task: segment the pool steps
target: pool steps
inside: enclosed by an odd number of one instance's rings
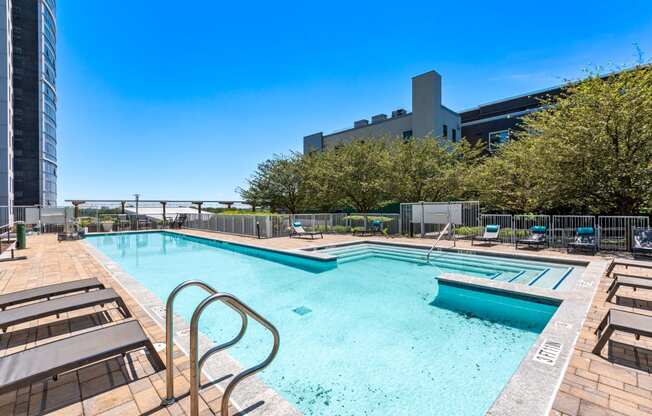
[[[337,257],[340,264],[372,257],[379,257],[393,260],[408,261],[425,265],[429,264],[438,269],[449,272],[458,272],[488,279],[532,286],[540,286],[536,283],[542,283],[555,289],[559,287],[572,271],[572,267],[565,269],[559,278],[549,274],[551,268],[544,265],[539,266],[534,264],[512,260],[508,263],[492,258],[471,258],[467,255],[449,252],[434,251],[430,258],[430,263],[426,262],[426,250],[417,248],[384,246],[368,244],[356,244],[356,245],[336,247],[324,250],[329,254]]]

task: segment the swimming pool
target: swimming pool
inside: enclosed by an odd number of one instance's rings
[[[481,415],[490,407],[557,308],[555,304],[482,292],[469,292],[466,305],[439,298],[436,278],[442,269],[422,262],[390,257],[368,256],[336,262],[318,261],[170,233],[169,232],[91,236],[86,240],[115,262],[163,301],[175,286],[186,279],[202,279],[219,290],[235,294],[275,324],[281,335],[281,346],[277,359],[258,376],[306,415],[450,414],[461,415]],[[228,339],[239,330],[239,317],[227,308],[216,305],[202,319],[199,330],[218,342]],[[244,339],[229,352],[244,365],[254,365],[269,352],[270,336],[261,328],[252,324]],[[176,310],[187,320],[206,293],[191,289],[176,300]],[[489,265],[480,271],[473,269],[469,273],[484,273]],[[511,260],[500,259],[508,269]]]

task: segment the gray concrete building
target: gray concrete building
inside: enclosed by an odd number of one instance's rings
[[[56,87],[56,41],[55,0],[0,0],[0,206],[29,205],[56,206],[57,201],[57,167],[56,108],[57,104]]]
[[[386,137],[401,138],[432,136],[446,138],[456,142],[460,137],[461,122],[460,115],[442,105],[442,79],[440,74],[435,71],[431,71],[412,78],[412,113],[402,109],[393,110],[389,117],[385,114],[372,115],[371,120],[363,119],[354,122],[352,127],[344,130],[328,134],[321,132],[315,133],[304,137],[303,149],[305,153],[332,148],[341,143],[349,142],[355,139],[362,139]]]

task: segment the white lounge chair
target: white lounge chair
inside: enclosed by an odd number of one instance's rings
[[[485,243],[489,243],[491,242],[496,243],[500,242],[499,234],[500,230],[500,225],[494,224],[486,225],[482,236],[473,236],[471,241],[473,246],[475,241],[479,241]]]
[[[322,239],[323,237],[323,233],[318,231],[312,232],[307,231],[305,230],[300,222],[295,222],[291,224],[291,229],[290,238],[295,237],[301,237],[308,236],[312,239],[314,239],[318,234]]]

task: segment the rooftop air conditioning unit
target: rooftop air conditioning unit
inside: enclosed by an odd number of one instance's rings
[[[364,127],[365,126],[369,125],[369,121],[366,119],[362,119],[360,120],[354,121],[354,128]]]
[[[393,111],[392,112],[392,118],[400,117],[406,115],[407,113],[405,109],[398,109]]]
[[[385,114],[380,114],[372,116],[372,123],[375,123],[387,120],[387,115]]]

